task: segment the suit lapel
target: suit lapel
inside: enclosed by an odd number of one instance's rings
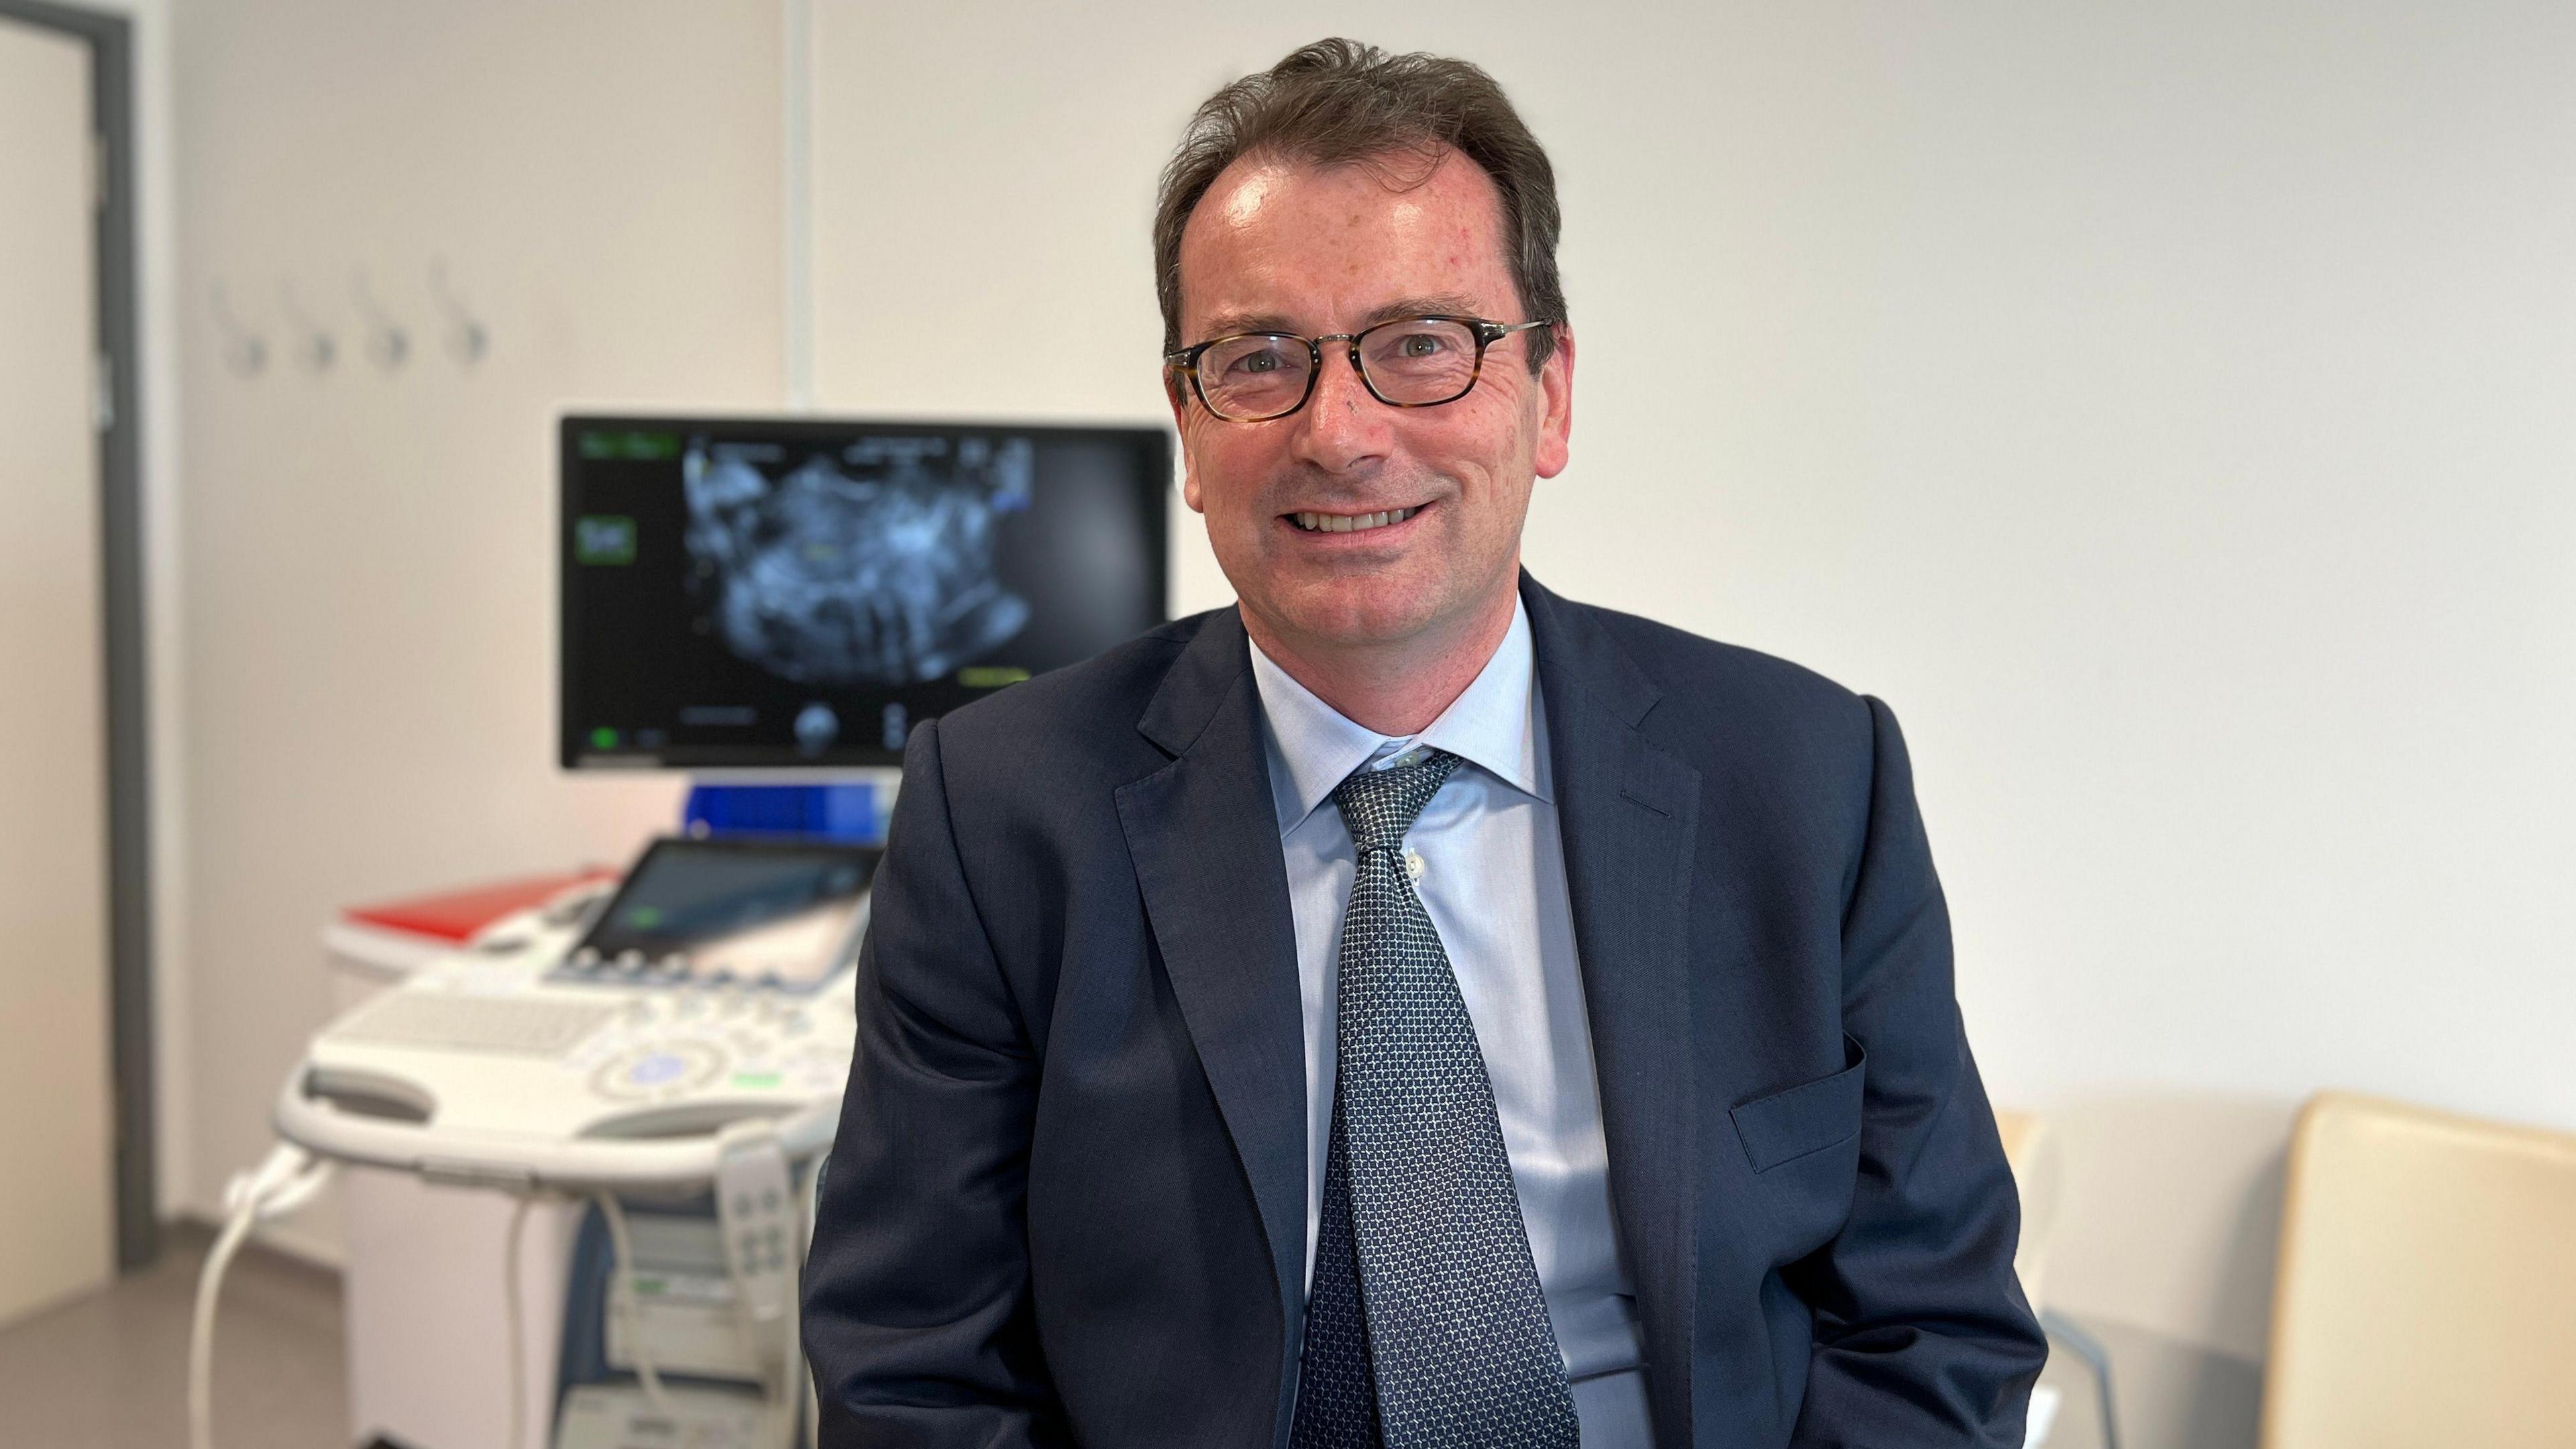
[[[1660,694],[1617,644],[1582,614],[1523,575],[1522,587],[1533,630],[1580,966],[1595,1051],[1616,1223],[1632,1270],[1645,1332],[1650,1403],[1660,1443],[1691,1443],[1690,1376],[1696,1281],[1697,1094],[1688,953],[1689,909],[1701,782],[1699,772],[1654,745],[1636,728]]]
[[[1210,616],[1178,659],[1138,724],[1141,732],[1175,757],[1169,765],[1116,791],[1117,806],[1151,927],[1184,1020],[1255,1198],[1273,1260],[1283,1324],[1283,1376],[1294,1361],[1303,1296],[1307,1183],[1305,1069],[1294,927],[1263,750],[1258,699],[1240,618],[1230,608]]]

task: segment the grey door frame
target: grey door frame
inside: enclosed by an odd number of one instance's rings
[[[153,1262],[160,1248],[152,981],[151,829],[140,470],[140,422],[131,21],[124,16],[36,0],[0,0],[0,17],[83,41],[89,48],[98,191],[95,230],[99,364],[97,391],[106,719],[111,1042],[117,1259],[128,1272]]]

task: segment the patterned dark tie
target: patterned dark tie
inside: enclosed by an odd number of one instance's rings
[[[1357,848],[1357,871],[1339,942],[1336,1087],[1291,1449],[1441,1449],[1499,1445],[1576,1449],[1579,1427],[1515,1194],[1489,1077],[1445,950],[1412,884],[1403,855],[1404,834],[1461,761],[1446,752],[1416,749],[1403,764],[1352,774],[1334,793]]]

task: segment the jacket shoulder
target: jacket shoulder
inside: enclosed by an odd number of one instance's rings
[[[974,775],[1023,777],[1032,772],[1081,772],[1086,761],[1114,770],[1151,754],[1151,747],[1137,732],[1137,720],[1171,668],[1213,614],[1199,614],[1169,623],[1084,661],[1035,676],[938,717],[940,748],[953,784],[961,763]]]
[[[1814,670],[1759,651],[1706,638],[1640,617],[1587,606],[1599,644],[1616,649],[1656,691],[1656,700],[1637,725],[1642,736],[1699,771],[1715,805],[1703,816],[1734,849],[1755,840],[1770,863],[1806,862],[1824,879],[1848,881],[1867,831],[1879,770],[1878,721],[1871,701]]]
[[[1761,651],[1700,636],[1661,622],[1597,606],[1574,605],[1633,661],[1662,694],[1655,713],[1675,712],[1699,719],[1730,718],[1740,726],[1760,726],[1806,733],[1856,731],[1864,748],[1870,729],[1868,707],[1862,696],[1815,670]]]

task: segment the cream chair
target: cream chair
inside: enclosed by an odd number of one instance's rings
[[[2302,1112],[2292,1148],[2265,1394],[2263,1449],[2565,1449],[2576,1444],[2576,1136],[2479,1121],[2343,1093],[2324,1093]]]

